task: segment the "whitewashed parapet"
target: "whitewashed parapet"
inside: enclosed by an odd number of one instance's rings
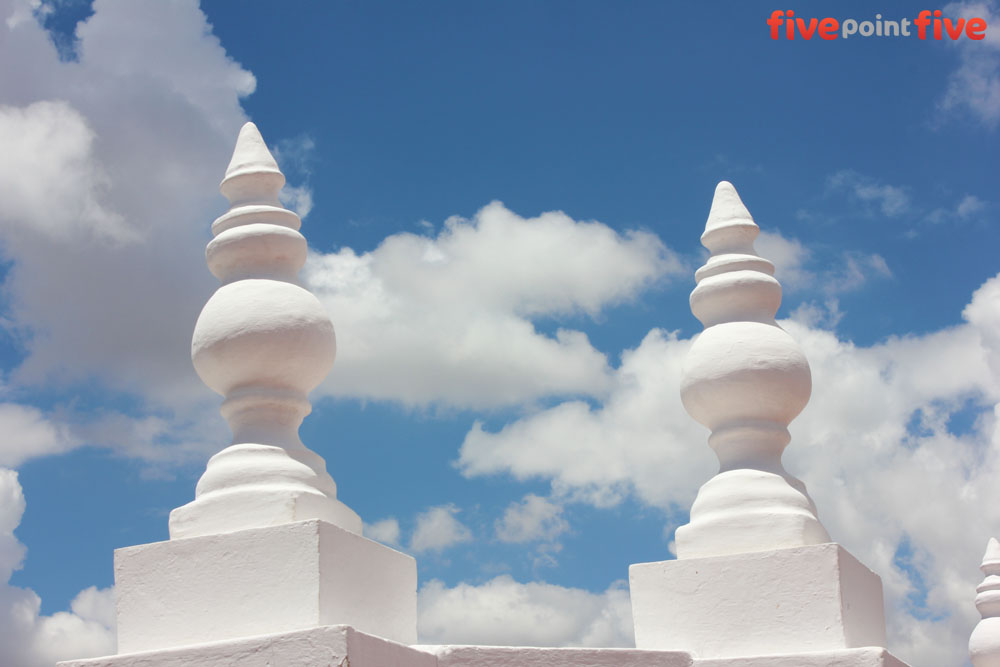
[[[208,301],[196,323],[191,347],[194,366],[205,384],[226,398],[221,409],[233,432],[233,444],[211,458],[196,488],[196,500],[170,513],[171,539],[222,533],[310,519],[322,519],[360,535],[362,523],[358,515],[336,499],[336,486],[322,458],[304,446],[297,430],[312,407],[306,395],[324,379],[333,366],[336,348],[333,324],[317,298],[298,283],[297,276],[306,259],[307,242],[299,232],[300,218],[279,204],[278,193],[286,181],[255,125],[247,122],[240,131],[235,150],[220,189],[232,207],[212,224],[213,239],[206,248],[207,265],[222,284]]]
[[[732,185],[724,181],[718,184],[701,243],[713,253],[696,274],[697,285],[690,298],[692,311],[705,327],[693,344],[686,359],[681,382],[682,402],[691,416],[712,431],[708,441],[720,460],[720,472],[702,486],[692,507],[690,523],[676,530],[676,546],[678,559],[726,555],[824,543],[831,541],[802,482],[785,471],[780,458],[790,439],[787,426],[807,404],[811,390],[810,366],[796,342],[774,321],[782,293],[771,262],[758,256],[752,244],[760,231]]]

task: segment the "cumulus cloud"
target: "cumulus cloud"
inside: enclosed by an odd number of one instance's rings
[[[486,431],[477,421],[463,439],[457,464],[466,476],[507,473],[520,480],[548,479],[558,496],[599,506],[611,506],[633,494],[650,504],[664,507],[688,504],[701,482],[712,473],[713,463],[710,450],[697,444],[704,441],[703,429],[685,414],[677,389],[681,366],[690,343],[674,334],[654,328],[635,349],[625,351],[608,399],[596,408],[583,401],[568,401],[509,423],[497,432]],[[674,472],[665,478],[664,469]]]
[[[99,380],[114,388],[138,392],[163,405],[189,404],[201,393],[187,359],[191,324],[213,285],[202,256],[205,229],[221,206],[215,187],[243,116],[238,99],[253,90],[253,77],[226,56],[194,1],[117,3],[97,1],[92,16],[78,27],[78,62],[62,62],[46,32],[33,18],[0,23],[0,130],[4,145],[6,168],[0,167],[0,190],[8,204],[0,212],[0,246],[11,267],[3,284],[11,304],[6,320],[24,342],[26,359],[10,380],[21,385]],[[25,10],[25,3],[10,2],[0,5],[4,19]],[[32,62],[31,76],[25,76],[24,62]]]
[[[874,206],[882,215],[892,218],[898,217],[910,211],[911,207],[910,197],[905,188],[882,183],[872,178],[851,170],[841,170],[830,176],[828,180],[828,188],[835,191],[845,191],[856,201],[868,206]]]
[[[224,206],[215,188],[245,116],[239,100],[254,90],[254,77],[225,54],[195,0],[176,2],[94,2],[92,16],[77,26],[76,61],[62,62],[51,39],[35,18],[37,3],[3,0],[0,4],[0,139],[5,150],[0,172],[0,254],[6,265],[4,327],[23,352],[23,360],[5,378],[16,394],[41,390],[49,394],[44,420],[29,407],[3,406],[0,417],[18,428],[0,447],[1,461],[12,464],[86,443],[111,447],[129,455],[174,462],[203,457],[228,439],[205,442],[225,430],[215,410],[218,402],[196,377],[189,361],[190,332],[198,311],[216,284],[204,265],[203,250],[207,228]],[[76,396],[110,389],[108,396],[127,396],[139,409],[130,415],[94,411]],[[306,196],[298,196],[299,208],[308,204]]]
[[[994,406],[1000,399],[1000,275],[980,287],[963,313],[964,324],[937,332],[892,339],[864,348],[801,321],[782,322],[804,349],[814,372],[812,402],[791,427],[793,439],[785,457],[787,468],[806,482],[829,532],[883,577],[890,614],[890,646],[916,667],[961,663],[976,614],[971,602],[979,576],[977,564],[987,537],[1000,523],[1000,432]],[[690,342],[655,329],[634,349],[624,354],[608,398],[597,408],[580,401],[568,401],[524,417],[492,432],[474,424],[461,446],[458,464],[465,476],[507,474],[519,479],[547,479],[558,496],[599,506],[621,502],[627,495],[669,511],[690,506],[698,486],[712,475],[717,465],[705,442],[707,433],[684,413],[677,391],[681,364]]]
[[[71,609],[48,616],[39,615],[41,599],[31,590],[10,586],[8,582],[13,571],[20,568],[25,554],[25,548],[12,533],[20,523],[25,507],[25,499],[15,471],[0,467],[0,582],[0,664],[28,667],[49,667],[60,660],[111,654],[115,652],[115,626],[113,594],[111,589],[88,588],[78,594],[71,604]]]
[[[544,583],[520,583],[505,574],[478,586],[465,583],[449,588],[436,579],[421,586],[418,597],[418,635],[421,642],[431,644],[458,644],[546,646],[621,647],[634,646],[630,601],[624,582],[617,582],[601,594]]]
[[[959,67],[950,74],[946,90],[939,103],[940,109],[946,113],[965,113],[989,128],[995,129],[1000,121],[1000,37],[994,27],[1000,19],[1000,13],[994,0],[983,2],[964,2],[948,4],[944,9],[945,15],[961,17],[966,19],[977,18],[984,19],[989,27],[983,40],[961,39],[956,45],[959,55]]]
[[[0,145],[4,146],[7,158],[0,162],[0,196],[4,201],[3,221],[13,225],[30,225],[33,230],[65,242],[92,236],[117,241],[135,239],[135,233],[126,224],[121,214],[109,209],[105,203],[110,182],[107,172],[94,153],[95,134],[81,114],[63,101],[39,101],[24,107],[0,106]]]
[[[777,231],[761,230],[758,236],[754,242],[754,246],[760,256],[766,258],[775,265],[775,277],[790,287],[804,286],[810,284],[813,280],[813,274],[805,268],[810,258],[810,252],[798,239],[788,238]]]
[[[941,207],[935,209],[926,216],[927,221],[936,224],[951,221],[960,221],[974,220],[987,210],[989,207],[988,203],[982,199],[974,195],[966,194],[957,203],[953,208]]]
[[[460,543],[472,541],[472,532],[455,517],[461,511],[452,504],[433,507],[419,514],[416,519],[416,524],[410,542],[410,550],[415,553],[431,552],[439,552]]]
[[[387,518],[371,524],[364,523],[363,532],[366,537],[390,546],[398,546],[400,543],[400,527],[398,521],[394,518]]]
[[[835,296],[859,289],[871,279],[891,277],[892,273],[884,258],[876,253],[865,253],[857,251],[842,251],[825,262],[824,268],[818,270],[811,267],[817,263],[814,255],[797,239],[784,236],[780,232],[762,230],[754,244],[759,254],[768,259],[775,265],[775,277],[781,281],[785,290],[790,293],[807,290],[822,293],[828,305],[837,301]]]
[[[501,542],[518,543],[541,541],[549,542],[569,530],[569,524],[562,515],[563,507],[559,504],[534,494],[528,494],[519,502],[511,503],[506,509],[501,519],[496,522],[496,536]]]
[[[290,186],[286,184],[279,193],[279,200],[284,207],[295,212],[300,218],[304,219],[311,211],[313,207],[312,190],[306,186]]]
[[[653,282],[681,271],[681,262],[656,236],[639,230],[620,234],[599,222],[577,222],[561,212],[544,213],[534,218],[523,218],[496,201],[480,210],[472,219],[450,218],[435,238],[401,233],[386,238],[375,250],[358,255],[348,247],[332,254],[311,254],[304,271],[305,280],[328,309],[337,324],[340,348],[337,370],[320,389],[330,395],[396,400],[412,406],[436,403],[478,408],[521,403],[552,394],[602,395],[609,386],[610,372],[606,359],[579,330],[559,329],[552,337],[537,331],[534,319],[579,314],[595,317],[607,306],[632,299]]]
[[[31,458],[64,452],[78,445],[80,441],[64,426],[53,422],[35,407],[13,403],[0,403],[0,433],[4,434],[0,440],[0,466],[14,467]]]

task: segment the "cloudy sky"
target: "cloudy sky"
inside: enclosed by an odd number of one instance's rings
[[[813,398],[793,427],[785,465],[807,483],[829,533],[883,577],[892,651],[916,667],[963,664],[985,540],[1000,532],[1000,260],[1000,163],[1000,9],[995,2],[942,5],[949,16],[983,17],[989,26],[983,41],[877,38],[771,40],[765,21],[775,7],[753,4],[582,1],[247,3],[143,0],[0,1],[0,664],[31,666],[114,651],[112,549],[167,538],[167,512],[189,501],[207,457],[229,443],[217,397],[200,383],[189,364],[190,335],[198,312],[217,284],[203,263],[212,220],[227,208],[217,189],[241,123],[256,121],[289,179],[283,200],[302,215],[311,253],[303,277],[328,308],[338,334],[339,358],[302,429],[303,440],[326,458],[342,499],[364,517],[368,535],[418,557],[421,636],[423,642],[618,646],[632,643],[626,566],[671,557],[671,542],[700,484],[715,471],[706,431],[685,415],[678,396],[679,368],[698,325],[686,302],[704,253],[698,242],[717,181],[733,181],[762,230],[757,250],[775,262],[786,292],[779,316],[813,365]],[[835,2],[789,5],[803,17],[913,19],[912,2]]]

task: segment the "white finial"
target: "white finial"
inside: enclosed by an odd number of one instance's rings
[[[977,588],[976,606],[982,617],[970,636],[969,647],[970,657],[974,667],[1000,667],[1000,542],[995,538],[990,538],[980,569],[984,575],[984,579]]]
[[[192,343],[192,360],[199,375],[208,386],[225,397],[221,410],[233,432],[233,444],[211,458],[198,484],[194,501],[170,513],[170,538],[189,537],[319,518],[360,534],[361,519],[336,498],[336,486],[321,457],[306,448],[297,435],[300,423],[312,409],[306,395],[327,376],[334,362],[336,345],[332,323],[317,298],[298,284],[297,275],[306,260],[307,245],[296,214],[282,207],[276,198],[285,180],[254,123],[245,123],[239,134],[233,157],[220,188],[232,207],[212,224],[214,238],[205,249],[209,269],[223,283],[206,304],[196,323]]]
[[[781,286],[773,276],[774,265],[757,255],[752,244],[759,230],[731,183],[721,182],[717,187],[702,242],[713,254],[696,273],[697,285],[690,298],[692,311],[705,327],[688,352],[681,382],[681,398],[689,414],[712,431],[708,441],[720,460],[720,472],[701,488],[691,510],[691,523],[676,529],[676,546],[678,559],[724,555],[830,542],[802,482],[785,472],[780,457],[790,439],[787,426],[807,404],[811,390],[810,366],[795,341],[774,321],[781,298]]]

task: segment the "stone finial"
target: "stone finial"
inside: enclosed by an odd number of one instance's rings
[[[972,632],[969,643],[970,658],[974,667],[1000,667],[1000,542],[995,538],[990,538],[980,568],[984,575],[984,579],[977,588],[975,603],[982,619]]]
[[[304,446],[298,435],[299,425],[312,408],[306,395],[331,371],[336,349],[333,325],[317,298],[297,283],[297,276],[306,259],[307,242],[299,232],[299,217],[279,204],[278,194],[285,180],[254,123],[247,123],[241,128],[231,162],[219,189],[232,206],[211,225],[214,237],[206,248],[207,265],[222,284],[205,305],[195,327],[192,343],[192,363],[205,384],[225,397],[221,410],[233,433],[233,444],[211,458],[196,488],[196,500],[170,513],[171,539],[221,533],[319,518],[359,534],[362,520],[336,497],[336,486],[322,458]]]
[[[681,384],[681,399],[689,414],[712,431],[708,441],[720,460],[720,472],[701,487],[691,510],[691,522],[675,531],[678,559],[725,555],[823,543],[831,541],[802,482],[785,472],[780,457],[790,438],[787,426],[807,404],[811,390],[810,366],[796,343],[774,320],[782,297],[772,263],[758,256],[752,243],[760,231],[730,182],[718,184],[701,243],[713,253],[696,274],[697,285],[690,298],[692,311],[705,327],[692,346],[685,361]]]

